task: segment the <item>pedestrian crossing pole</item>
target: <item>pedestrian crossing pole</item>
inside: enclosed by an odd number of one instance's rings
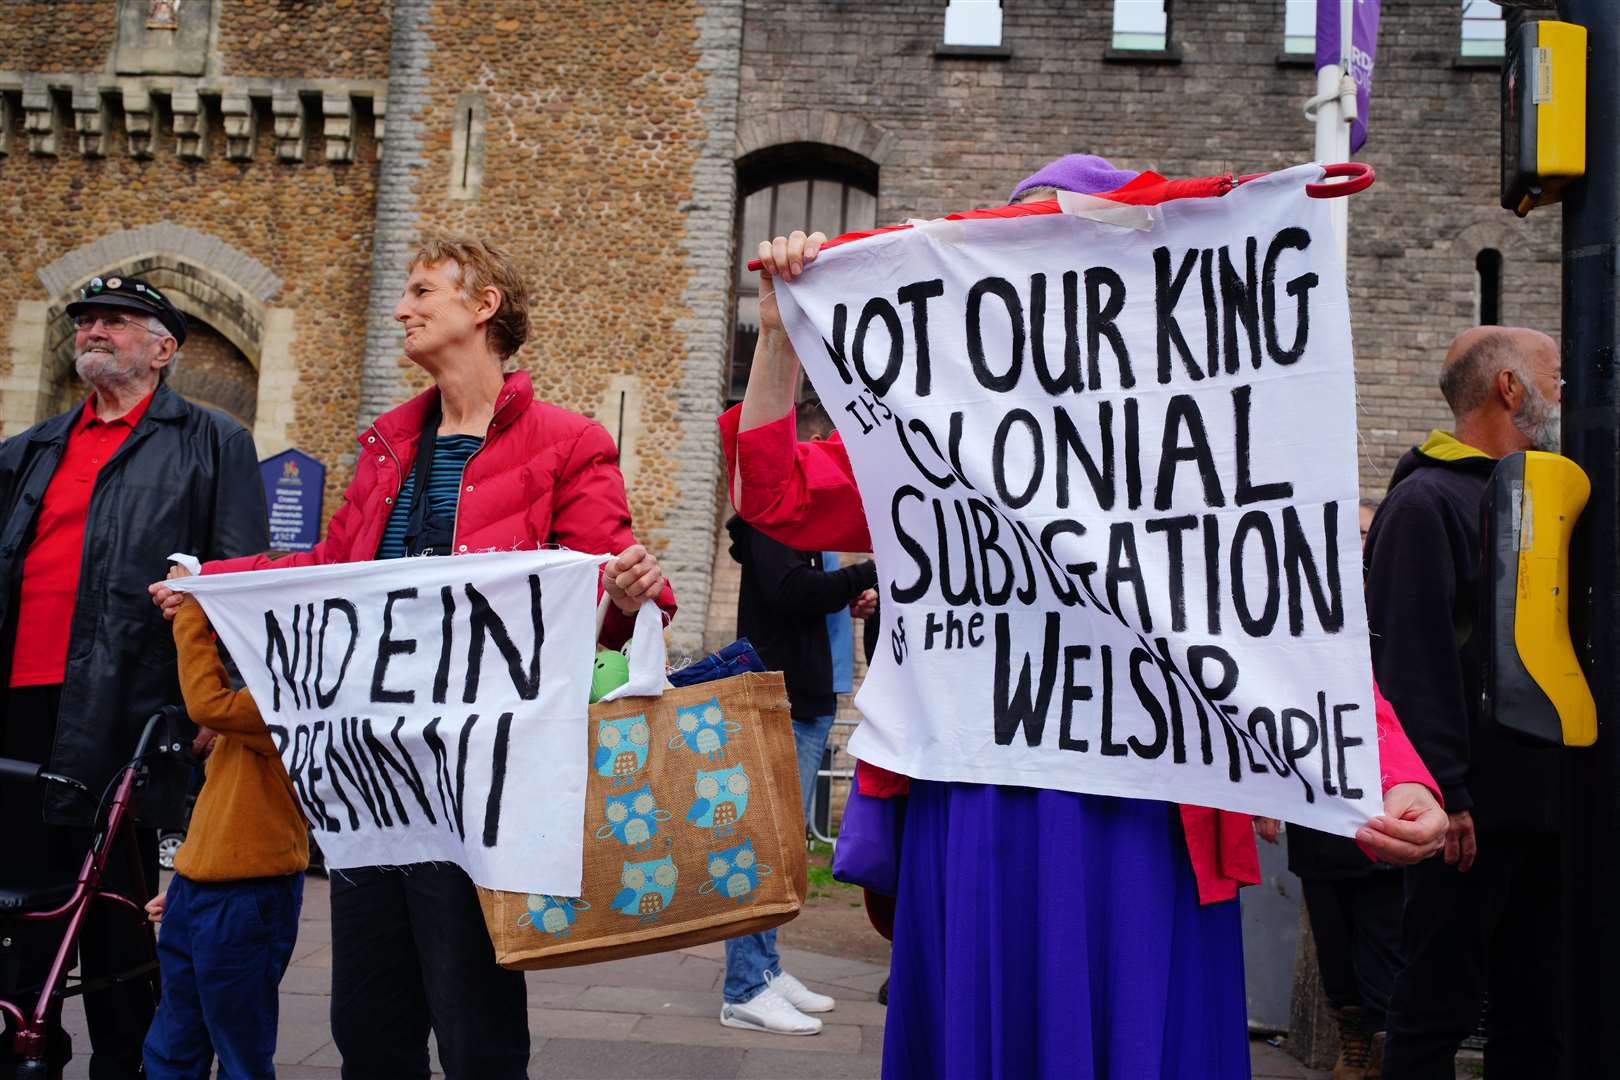
[[[1613,0],[1558,0],[1558,18],[1587,28],[1586,173],[1563,192],[1562,285],[1562,451],[1584,468],[1592,483],[1591,497],[1572,542],[1572,624],[1576,646],[1597,705],[1599,732],[1595,746],[1566,749],[1563,848],[1564,903],[1563,1006],[1565,1046],[1563,1075],[1570,1080],[1620,1076],[1620,1054],[1615,1051],[1615,1029],[1620,1016],[1620,384],[1616,366],[1620,358],[1620,132],[1620,4]]]
[[[1319,0],[1339,4],[1340,63],[1325,65],[1317,71],[1317,94],[1306,103],[1305,114],[1314,124],[1314,159],[1324,164],[1351,161],[1351,126],[1357,106],[1355,82],[1350,73],[1353,42],[1353,20],[1354,0]],[[1330,200],[1330,214],[1341,265],[1347,266],[1349,198]]]

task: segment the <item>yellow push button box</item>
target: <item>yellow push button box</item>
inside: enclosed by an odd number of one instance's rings
[[[1484,576],[1480,628],[1485,662],[1483,701],[1485,715],[1504,727],[1537,740],[1573,746],[1591,746],[1597,735],[1595,702],[1579,664],[1570,633],[1569,549],[1571,533],[1589,497],[1591,485],[1585,473],[1570,458],[1529,450],[1507,456],[1497,465],[1488,487],[1484,508]]]
[[[1523,216],[1534,207],[1559,200],[1563,186],[1585,174],[1587,33],[1584,26],[1551,20],[1522,24],[1517,35],[1509,35],[1502,74],[1501,192],[1503,207]]]

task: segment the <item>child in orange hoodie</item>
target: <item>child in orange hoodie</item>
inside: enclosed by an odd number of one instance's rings
[[[272,1077],[278,1018],[278,989],[296,940],[308,848],[306,824],[275,745],[249,692],[232,688],[205,615],[196,600],[188,595],[172,618],[182,693],[190,719],[217,734],[185,841],[175,857],[176,873],[167,891],[147,905],[152,918],[163,922],[158,947],[163,995],[143,1048],[146,1076],[156,1078],[207,1077],[217,1055],[222,1078]],[[169,577],[185,576],[177,566]]]

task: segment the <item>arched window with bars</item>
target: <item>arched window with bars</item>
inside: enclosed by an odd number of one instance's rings
[[[729,402],[741,401],[758,336],[759,314],[758,274],[748,271],[747,262],[755,256],[759,242],[797,230],[824,232],[829,238],[853,231],[868,230],[876,226],[877,192],[876,167],[836,148],[800,147],[786,149],[775,148],[763,158],[739,163],[739,214],[737,235],[735,327],[727,397]]]

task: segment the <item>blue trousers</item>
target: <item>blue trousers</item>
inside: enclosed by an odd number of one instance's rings
[[[200,884],[176,873],[168,890],[158,947],[163,986],[162,998],[142,1049],[146,1075],[155,1080],[208,1080],[217,1054],[220,1080],[255,1080],[274,1076],[273,1058],[278,1027],[278,989],[296,941],[303,886],[302,872],[282,877]]]
[[[780,975],[781,967],[776,947],[776,930],[762,932],[725,940],[726,972],[722,995],[727,1003],[741,1003],[749,1000],[765,987],[765,974]],[[804,814],[808,815],[815,780],[834,719],[832,715],[806,719],[794,718],[793,723]]]

